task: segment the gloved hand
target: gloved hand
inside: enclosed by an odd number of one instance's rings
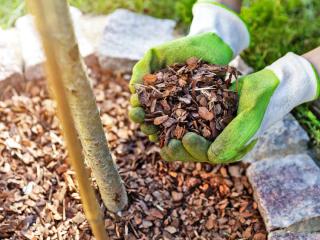
[[[320,77],[311,64],[304,58],[289,52],[288,54],[278,60],[271,65],[262,70],[239,79],[239,94],[240,96],[237,116],[231,122],[216,139],[213,143],[194,133],[187,133],[182,140],[182,144],[187,153],[196,159],[204,162],[217,163],[226,163],[233,162],[242,158],[255,144],[258,137],[275,123],[281,119],[295,107],[305,102],[311,101],[318,98],[320,94]],[[181,152],[179,145],[176,140],[161,150],[163,157],[169,160],[188,158],[184,156],[177,155]]]
[[[177,62],[182,62],[191,57],[196,57],[206,62],[213,64],[225,65],[229,63],[231,59],[237,55],[249,45],[249,34],[245,25],[237,14],[212,1],[198,1],[193,8],[194,17],[191,27],[189,36],[150,49],[140,61],[134,66],[132,78],[129,85],[130,89],[133,94],[130,99],[132,107],[128,114],[132,120],[141,124],[141,130],[148,135],[151,141],[157,141],[157,130],[156,126],[144,124],[144,111],[140,106],[138,97],[135,93],[135,85],[143,82],[143,75],[150,73]],[[208,161],[207,152],[210,143],[196,134],[189,133],[185,135],[188,141],[171,140],[168,145],[161,150],[162,157],[167,160],[196,161]],[[193,142],[197,146],[194,151],[189,153],[183,145],[188,142]]]

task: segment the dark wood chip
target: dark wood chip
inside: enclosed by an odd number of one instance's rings
[[[174,202],[178,202],[182,200],[183,198],[183,193],[179,192],[177,192],[173,191],[172,194],[172,198]]]
[[[163,115],[165,116],[162,116],[154,118],[154,124],[157,125],[163,124],[169,117],[168,115]]]
[[[205,120],[211,121],[214,117],[214,114],[211,112],[205,107],[199,107],[198,110],[198,112],[201,118]]]
[[[157,77],[157,76],[153,74],[146,74],[143,78],[145,86],[146,85],[154,85],[155,81],[156,83]]]

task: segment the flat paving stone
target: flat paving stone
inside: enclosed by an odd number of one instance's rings
[[[42,47],[39,35],[35,27],[34,20],[31,15],[26,15],[17,19],[15,26],[18,31],[19,35],[21,49],[22,53],[22,57],[24,62],[24,72],[26,80],[36,80],[43,79],[45,76],[44,68],[45,56]],[[87,66],[94,66],[99,63],[94,53],[94,48],[90,43],[85,37],[79,25],[80,17],[83,14],[76,8],[70,7],[71,14],[74,25],[75,34],[78,41],[80,53],[84,60]]]
[[[253,150],[244,157],[242,161],[248,162],[252,162],[266,158],[278,156],[284,156],[290,154],[295,154],[303,152],[308,149],[308,142],[310,141],[309,137],[304,129],[300,125],[296,119],[290,114],[287,114],[282,120],[278,122],[261,136]]]
[[[269,234],[268,239],[269,240],[320,240],[320,233],[296,233],[280,232],[276,231]]]
[[[124,72],[129,72],[137,61],[142,58],[145,52],[150,48],[168,41],[174,39],[174,28],[176,24],[175,21],[164,19],[160,19],[140,14],[134,13],[128,10],[122,9],[118,9],[107,17],[103,34],[97,53],[101,67],[103,71],[111,71],[109,70]]]
[[[0,97],[6,90],[6,88],[10,85],[17,87],[23,80],[22,60],[21,55],[19,49],[14,46],[16,46],[17,32],[12,30],[4,30],[0,29]]]
[[[255,162],[247,170],[247,175],[254,191],[254,196],[268,231],[271,231],[285,228],[289,231],[298,232],[314,232],[320,230],[320,169],[310,157],[306,154],[300,154],[298,155],[289,155],[285,157],[267,159]]]

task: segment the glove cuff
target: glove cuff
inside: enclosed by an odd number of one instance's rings
[[[269,103],[260,127],[258,131],[253,139],[261,135],[261,134],[275,123],[281,119],[295,107],[303,103],[311,101],[318,97],[318,77],[311,63],[310,63],[304,58],[293,53],[287,53],[286,55],[276,61],[271,65],[265,68],[270,70],[275,74],[279,81],[279,84],[272,96]],[[264,81],[268,79],[260,79]]]
[[[289,52],[284,56],[266,68],[273,71],[276,75],[280,81],[279,88],[278,86],[277,90],[281,91],[281,88],[285,88],[287,92],[292,92],[294,99],[295,104],[291,107],[294,107],[303,103],[311,101],[318,97],[318,75],[314,68],[312,64],[304,58],[291,52]]]
[[[236,13],[224,6],[220,4],[213,0],[199,0],[193,7],[193,20],[190,29],[189,35],[194,35],[206,32],[213,32],[223,40],[227,44],[232,48],[234,58],[242,51],[249,46],[250,38],[249,32],[245,24],[240,17]]]

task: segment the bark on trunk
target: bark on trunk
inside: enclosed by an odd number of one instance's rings
[[[85,157],[87,162],[91,168],[98,185],[100,193],[104,203],[109,210],[115,212],[122,210],[127,203],[127,195],[125,189],[112,158],[109,150],[99,114],[89,79],[85,71],[85,66],[80,56],[78,45],[76,41],[70,16],[68,5],[66,0],[35,0],[45,2],[45,17],[49,19],[47,29],[41,29],[44,35],[54,43],[54,49],[59,68],[63,71],[63,75],[62,79],[67,99],[71,112],[84,152]]]

